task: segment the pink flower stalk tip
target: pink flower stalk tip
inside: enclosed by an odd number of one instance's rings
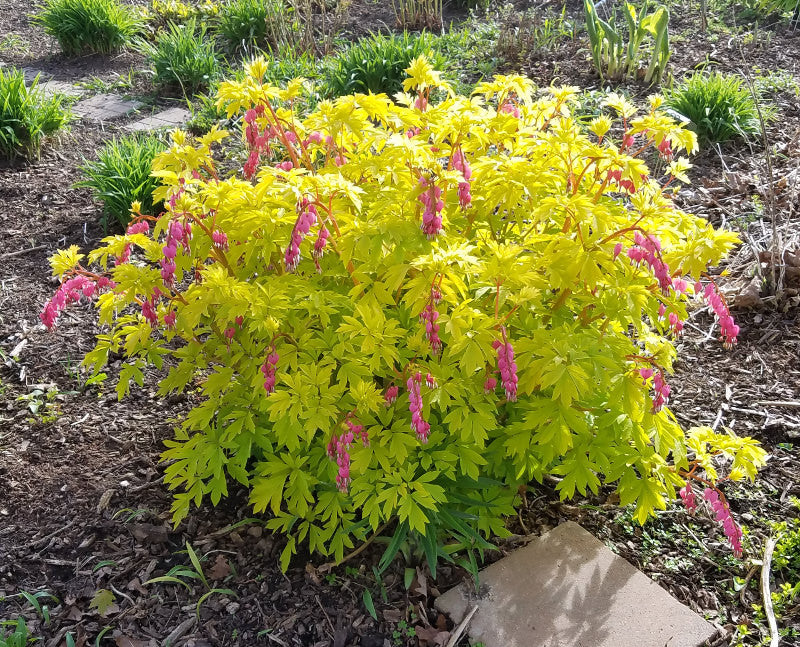
[[[430,430],[430,426],[423,416],[423,404],[420,387],[422,382],[422,374],[418,372],[407,380],[407,386],[409,393],[409,410],[411,414],[411,427],[415,432],[419,440],[423,443],[427,442]]]
[[[445,203],[441,199],[442,190],[434,183],[428,181],[425,177],[420,177],[419,184],[425,189],[417,199],[422,203],[424,207],[421,226],[423,232],[429,239],[433,239],[443,230],[441,212]]]
[[[514,402],[517,398],[517,385],[518,383],[517,366],[514,360],[514,351],[513,347],[506,337],[505,329],[502,330],[504,341],[494,340],[493,347],[497,352],[497,363],[501,378],[501,381],[505,390],[507,401]]]

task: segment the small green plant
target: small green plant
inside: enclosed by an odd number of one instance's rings
[[[461,94],[469,95],[476,83],[486,78],[490,78],[497,70],[499,59],[496,54],[495,45],[498,35],[498,26],[494,20],[486,19],[472,15],[469,20],[458,28],[451,27],[447,32],[436,38],[433,47],[445,61],[456,61],[451,70],[454,90]]]
[[[21,616],[16,620],[0,621],[0,647],[26,647],[30,641],[34,639],[29,630],[24,618]]]
[[[398,26],[404,29],[421,29],[442,30],[442,22],[443,4],[442,0],[392,0],[392,4]]]
[[[32,424],[36,422],[43,424],[48,424],[57,420],[60,414],[60,409],[58,401],[61,398],[62,394],[57,387],[52,386],[46,389],[43,387],[33,389],[30,393],[18,397],[17,400],[24,403],[29,411],[33,416],[27,420]]]
[[[139,202],[139,211],[150,215],[158,207],[158,203],[154,204],[152,196],[154,190],[158,185],[157,179],[151,175],[153,159],[165,149],[165,144],[154,135],[137,135],[111,139],[100,152],[97,160],[86,160],[81,169],[86,179],[77,183],[76,187],[90,188],[95,198],[103,203],[102,223],[105,230],[112,224],[124,228],[130,219],[131,207],[134,202]]]
[[[192,587],[185,579],[196,580],[202,583],[206,591],[199,599],[196,604],[196,616],[199,617],[202,604],[212,595],[217,594],[238,597],[233,590],[225,588],[213,588],[204,574],[201,562],[206,557],[200,558],[187,541],[186,549],[192,566],[182,565],[177,565],[170,569],[166,575],[150,579],[143,584],[166,583],[179,584],[191,592]]]
[[[284,5],[283,0],[231,0],[220,8],[216,31],[230,50],[237,52],[248,52],[257,48],[264,49],[275,49],[283,42],[287,42],[289,34],[292,30],[292,14]]]
[[[755,8],[760,14],[765,15],[774,14],[774,13],[787,15],[791,14],[790,24],[796,28],[800,23],[800,4],[795,0],[755,0]]]
[[[38,157],[42,141],[46,137],[56,132],[67,124],[71,117],[70,110],[65,105],[63,96],[57,95],[47,97],[39,87],[38,75],[30,85],[26,85],[24,73],[14,68],[7,70],[0,69],[0,158],[13,159],[18,156],[29,157]]]
[[[432,38],[426,34],[414,35],[405,32],[401,35],[393,35],[374,34],[358,41],[332,58],[325,75],[325,94],[335,97],[353,93],[382,92],[392,95],[401,90],[403,81],[406,77],[405,71],[413,60],[421,55],[427,55],[440,70],[444,65],[444,60],[440,54],[431,51],[434,43]]]
[[[669,93],[667,101],[670,107],[688,120],[697,134],[701,145],[723,142],[739,138],[749,138],[760,134],[760,126],[758,110],[755,99],[740,77],[733,75],[727,75],[715,71],[710,73],[696,72]],[[769,108],[762,108],[762,114],[769,118],[774,114]]]
[[[66,55],[71,56],[87,53],[111,53],[125,46],[142,29],[142,21],[138,14],[115,0],[46,0],[45,4],[39,7],[39,13],[33,18],[34,22],[42,26],[46,32],[55,38]]]
[[[122,91],[129,91],[133,88],[136,71],[132,69],[125,74],[113,73],[111,80],[106,80],[92,75],[87,81],[80,81],[76,83],[77,86],[95,93],[110,93]]]
[[[11,33],[0,38],[0,53],[14,55],[14,54],[26,56],[30,51],[30,44],[24,38],[17,34]]]
[[[180,87],[185,95],[195,92],[209,85],[218,74],[219,64],[213,43],[208,34],[205,23],[201,23],[199,28],[195,18],[182,25],[171,24],[163,31],[158,33],[153,43],[140,40],[140,49],[148,59],[153,71],[155,83],[160,86],[169,87]]]
[[[219,6],[211,0],[205,0],[201,2],[186,3],[179,0],[152,0],[150,7],[143,10],[143,16],[152,32],[156,32],[164,28],[171,23],[184,23],[190,20],[208,20],[219,14]]]
[[[669,14],[668,9],[662,4],[649,14],[649,3],[645,2],[638,14],[634,6],[626,2],[624,13],[628,33],[626,40],[622,31],[616,25],[616,14],[612,14],[609,21],[601,19],[592,0],[584,0],[586,27],[589,37],[593,62],[597,71],[603,79],[618,81],[626,77],[638,79],[640,74],[640,63],[644,55],[643,46],[648,34],[652,37],[652,50],[648,67],[644,72],[644,82],[648,84],[660,83],[670,56],[670,49],[668,32]]]
[[[500,9],[498,15],[498,36],[495,47],[498,57],[510,64],[517,66],[528,59],[541,57],[553,48],[559,40],[573,37],[574,29],[572,23],[566,18],[566,7],[559,13],[533,8],[518,12],[510,2]]]

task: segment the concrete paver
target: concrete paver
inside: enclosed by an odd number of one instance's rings
[[[190,118],[191,114],[189,111],[181,108],[174,107],[152,115],[128,125],[127,128],[134,131],[145,131],[162,129],[167,128],[174,128],[182,125]]]
[[[714,627],[667,592],[577,524],[566,522],[481,571],[478,594],[470,582],[456,587],[437,599],[436,606],[458,624],[477,604],[478,608],[470,624],[469,634],[473,642],[481,641],[488,647],[697,647],[716,634]]]
[[[73,111],[77,116],[97,121],[107,121],[122,117],[144,105],[140,102],[132,100],[125,100],[121,96],[112,94],[99,94],[79,102],[73,106]]]

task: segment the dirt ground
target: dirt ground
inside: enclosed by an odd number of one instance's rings
[[[40,160],[0,168],[0,555],[0,620],[24,611],[46,647],[62,646],[69,631],[78,645],[307,645],[324,646],[445,645],[453,627],[432,606],[438,594],[468,576],[458,568],[443,567],[434,583],[421,565],[408,592],[403,585],[403,564],[394,564],[379,586],[371,574],[381,550],[371,547],[350,564],[320,574],[318,560],[300,554],[285,575],[277,568],[282,540],[267,534],[248,508],[246,492],[234,490],[217,508],[203,507],[176,530],[169,525],[170,494],[163,485],[159,455],[176,419],[192,405],[192,395],[164,400],[157,397],[155,374],[120,403],[111,388],[86,387],[77,366],[96,334],[93,308],[79,305],[66,312],[56,333],[45,332],[37,316],[55,286],[46,260],[56,249],[75,244],[90,250],[102,236],[98,207],[86,189],[75,189],[81,163],[124,126],[124,121],[98,126],[83,120],[44,149]],[[568,518],[579,522],[672,593],[720,627],[720,644],[728,644],[736,626],[750,623],[761,598],[753,562],[762,555],[770,521],[800,516],[791,499],[800,495],[800,276],[787,274],[787,296],[780,301],[746,292],[754,272],[771,270],[754,259],[769,246],[771,199],[785,245],[797,250],[800,160],[800,98],[792,88],[767,91],[779,114],[767,131],[773,154],[770,179],[761,146],[738,143],[696,155],[691,184],[677,195],[678,204],[720,225],[742,230],[744,243],[729,260],[723,285],[738,307],[733,311],[742,330],[737,347],[725,351],[715,338],[712,318],[702,309],[693,314],[682,342],[670,406],[685,427],[706,424],[757,437],[771,456],[756,485],[729,490],[734,515],[747,525],[746,560],[732,558],[716,526],[673,506],[641,529],[609,494],[561,504],[550,482],[532,487],[517,517],[508,521],[512,535],[487,556],[490,561]],[[674,54],[670,65],[676,78],[710,58],[724,70],[765,73],[772,70],[799,81],[800,35],[781,23],[765,28],[751,41],[719,30],[701,34],[696,10],[673,11]],[[0,52],[2,63],[40,70],[63,80],[99,78],[109,83],[144,64],[137,54],[66,60],[28,17],[29,1],[2,0],[0,33],[14,36]],[[525,61],[521,69],[542,86],[554,81],[590,89],[602,87],[589,64],[585,35],[559,43],[548,57]],[[197,602],[207,589],[203,584],[146,586],[142,583],[188,561],[186,542],[204,556],[209,586],[236,592],[211,594],[198,610]],[[350,34],[391,23],[391,6],[363,2],[351,7]],[[51,592],[50,623],[33,614],[22,598],[1,598],[22,592]],[[372,592],[378,620],[371,618],[361,599],[365,588]],[[781,626],[800,628],[800,609],[796,609]],[[95,598],[99,589],[115,594],[110,606]],[[577,16],[580,5],[569,0],[568,12]],[[139,76],[132,93],[146,85],[146,76]],[[800,644],[800,638],[788,637],[783,645]],[[110,367],[109,385],[119,365]]]

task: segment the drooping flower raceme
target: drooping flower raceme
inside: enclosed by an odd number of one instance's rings
[[[461,172],[465,180],[458,183],[458,189],[459,203],[462,208],[466,208],[472,201],[471,192],[471,185],[472,171],[468,161],[462,150],[459,148],[453,152],[453,168]]]
[[[300,211],[291,235],[290,243],[286,248],[284,261],[287,271],[294,271],[299,263],[301,255],[300,250],[300,245],[313,226],[317,223],[318,217],[318,213],[316,208],[308,199],[303,199],[300,205]]]
[[[493,347],[497,352],[497,363],[507,400],[513,403],[517,398],[517,385],[518,381],[517,370],[517,365],[514,360],[514,350],[510,342],[507,340],[505,328],[502,328],[503,341],[497,340],[493,341]]]
[[[688,511],[692,513],[697,509],[697,503],[695,495],[691,485],[687,483],[688,484],[679,490],[679,495]]]
[[[725,501],[721,500],[717,491],[711,488],[704,489],[704,497],[711,507],[717,521],[721,523],[725,534],[736,556],[742,556],[742,548],[741,541],[743,534],[741,529],[732,518],[730,510]]]
[[[421,321],[425,326],[425,335],[430,345],[431,351],[436,355],[440,354],[442,347],[442,342],[439,336],[440,325],[436,322],[441,314],[436,310],[436,306],[441,299],[441,293],[435,285],[432,285],[428,301],[425,307],[419,316]]]
[[[46,304],[43,311],[40,315],[40,319],[47,329],[53,328],[60,312],[64,310],[67,305],[79,301],[82,297],[91,298],[95,293],[99,286],[99,284],[85,276],[79,275],[69,279],[62,284],[52,297]],[[110,283],[106,278],[104,287],[109,287]]]
[[[442,230],[442,221],[441,212],[444,206],[444,201],[441,199],[442,189],[433,182],[428,180],[424,177],[420,177],[419,183],[424,189],[418,199],[424,206],[421,228],[424,234],[430,239],[435,238]]]
[[[663,260],[661,256],[661,245],[654,235],[643,236],[638,230],[634,237],[634,244],[628,251],[628,256],[634,264],[638,265],[645,262],[650,268],[659,283],[663,294],[668,294],[673,286],[673,282],[668,265]]]
[[[701,283],[698,281],[695,285],[695,292],[704,296],[708,304],[715,314],[720,327],[721,339],[726,348],[730,348],[737,343],[737,340],[740,329],[735,323],[726,303],[714,284],[709,282],[704,289]]]
[[[407,382],[407,386],[409,394],[409,410],[411,414],[411,426],[420,441],[426,444],[430,430],[430,424],[423,418],[423,403],[421,393],[421,385],[423,380],[421,372],[416,372],[413,376],[408,378]]]
[[[263,386],[267,394],[268,395],[274,392],[276,383],[276,369],[279,359],[278,353],[273,349],[269,354],[260,369],[264,378]]]

